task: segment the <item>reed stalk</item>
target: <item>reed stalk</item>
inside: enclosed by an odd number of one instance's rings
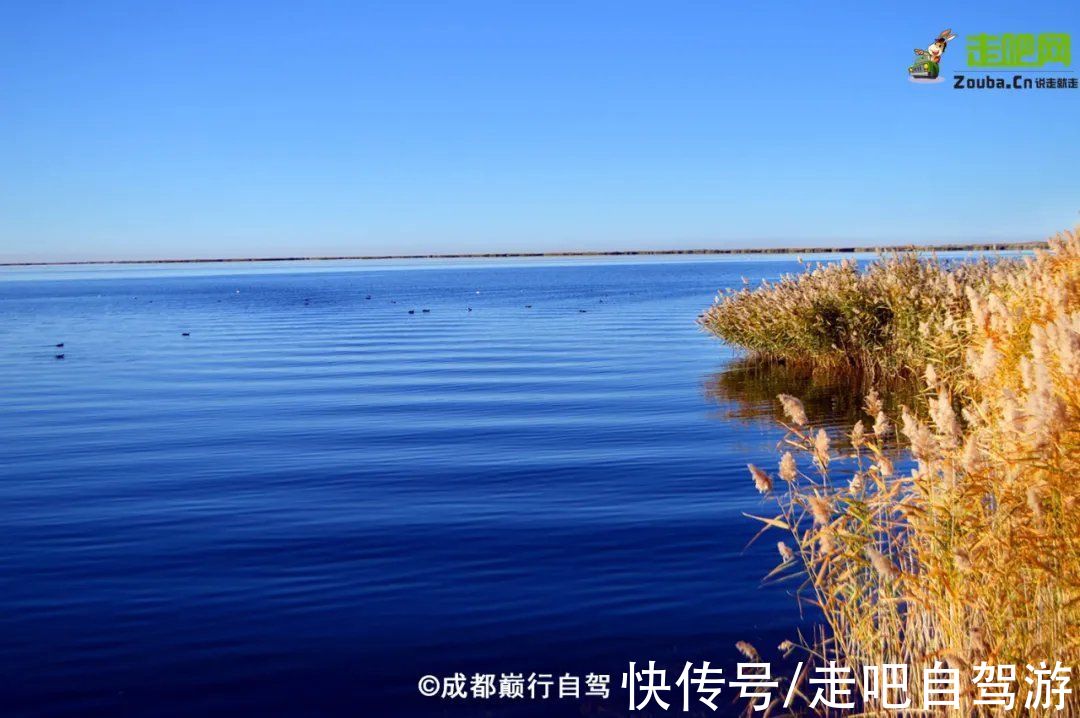
[[[796,396],[780,395],[786,433],[776,473],[752,466],[752,481],[778,508],[765,525],[788,533],[772,576],[802,573],[802,595],[820,608],[827,629],[815,638],[784,642],[785,653],[800,647],[815,661],[837,660],[852,666],[906,663],[914,676],[935,665],[959,668],[965,679],[960,715],[992,715],[1005,710],[976,704],[977,686],[971,679],[983,666],[1016,665],[1017,710],[1030,715],[1080,716],[1080,420],[1080,234],[1066,231],[1051,240],[1047,249],[1021,259],[954,264],[910,255],[886,257],[861,270],[850,262],[810,267],[803,274],[721,295],[700,321],[705,329],[764,358],[855,369],[882,379],[896,374],[918,378],[921,388],[911,406],[889,415],[876,391],[868,395],[863,416],[843,437],[816,426]],[[1071,667],[1071,693],[1062,709],[1025,707],[1024,667],[1045,662]],[[920,681],[911,681],[912,704],[920,706]],[[871,700],[862,709],[876,714],[882,707]]]

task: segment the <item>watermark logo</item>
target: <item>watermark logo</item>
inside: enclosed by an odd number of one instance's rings
[[[588,713],[612,713],[602,703],[621,700],[627,707],[623,715],[643,711],[652,717],[662,713],[705,715],[719,711],[727,713],[731,704],[744,706],[743,715],[767,715],[782,707],[786,714],[870,715],[942,714],[961,715],[1017,713],[1026,716],[1035,711],[1044,716],[1065,712],[1075,701],[1071,665],[1043,660],[1036,665],[978,663],[959,667],[935,659],[933,665],[914,666],[901,663],[866,664],[859,667],[833,661],[799,661],[791,673],[755,657],[753,662],[738,662],[734,674],[707,660],[666,667],[653,660],[631,663],[621,676],[604,673],[474,673],[456,672],[449,675],[424,675],[417,683],[421,697],[472,706],[474,712],[489,712],[500,703],[530,701],[551,706],[561,701],[590,706]]]
[[[1016,34],[1006,34],[992,35],[983,33],[967,37],[967,64],[969,68],[1040,68],[1048,64],[1057,64],[1066,67],[1071,66],[1071,36],[1066,33]]]
[[[956,36],[951,29],[944,29],[925,50],[918,48],[914,49],[915,57],[914,62],[907,68],[910,79],[918,81],[936,81],[939,77],[942,58],[948,45]]]
[[[966,67],[956,71],[952,78],[954,89],[1026,90],[1031,89],[1077,89],[1080,84],[1071,67],[1071,37],[1069,33],[1046,32],[1042,33],[1005,33],[999,34],[979,33],[966,36]],[[913,83],[941,82],[942,61],[948,44],[958,36],[950,29],[945,29],[926,49],[916,48],[914,61],[908,68],[908,75]]]
[[[1071,37],[1068,33],[1013,33],[995,34],[979,33],[967,37],[967,67],[953,76],[953,89],[1027,90],[1032,89],[1077,89],[1080,84],[1071,67]]]

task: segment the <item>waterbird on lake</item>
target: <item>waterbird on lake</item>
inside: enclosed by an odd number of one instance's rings
[[[525,308],[527,308],[531,309],[532,307],[531,303],[530,305],[525,305]]]
[[[415,310],[408,310],[408,314],[413,315],[411,314],[415,314]]]
[[[56,348],[62,348],[64,347],[64,343],[62,342],[55,345]]]
[[[426,308],[421,311],[424,313],[430,313],[431,310]]]
[[[58,353],[60,354],[55,354],[55,359],[60,360],[64,359],[66,354],[62,353]]]
[[[579,309],[579,313],[585,313],[588,311],[584,309]]]
[[[368,295],[366,295],[365,299],[368,300],[369,300],[373,297],[370,294]]]
[[[189,332],[183,332],[182,335],[183,337],[187,337],[191,335],[190,334]]]

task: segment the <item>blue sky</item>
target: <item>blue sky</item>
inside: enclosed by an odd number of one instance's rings
[[[946,26],[960,34],[945,54],[945,74],[965,66],[964,36],[978,32],[1069,32],[1080,42],[1080,4],[1061,2],[866,3],[334,2],[82,2],[4,2],[0,18],[0,258],[8,260],[597,249],[1036,239],[1080,221],[1079,90],[956,91],[948,83],[918,86],[905,79],[913,47],[924,47]]]

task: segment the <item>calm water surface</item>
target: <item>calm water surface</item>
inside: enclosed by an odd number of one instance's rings
[[[741,513],[766,511],[746,475],[748,460],[772,466],[778,433],[767,417],[772,386],[756,393],[729,371],[735,354],[697,330],[694,321],[720,288],[799,269],[793,259],[758,260],[309,266],[2,270],[0,285],[0,711],[7,716],[235,716],[239,715],[462,716],[625,714],[626,695],[617,685],[629,661],[655,660],[680,670],[685,660],[735,662],[734,641],[748,639],[768,654],[799,622],[786,588],[759,584],[774,561],[776,538],[746,547],[757,527]],[[453,672],[614,673],[612,700],[604,702],[452,703],[417,696],[418,677]]]

